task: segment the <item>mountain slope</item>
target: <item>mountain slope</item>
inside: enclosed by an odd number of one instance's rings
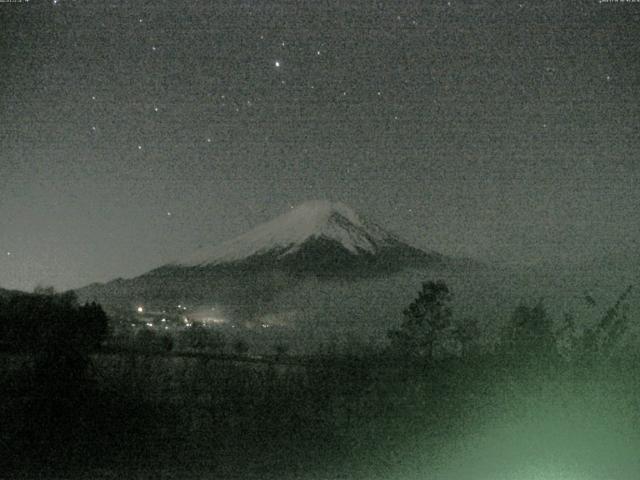
[[[325,201],[313,201],[304,203],[271,221],[267,222],[236,238],[213,247],[203,248],[189,256],[174,262],[173,266],[190,267],[201,267],[239,262],[262,257],[269,259],[269,263],[299,254],[303,257],[310,258],[321,254],[341,252],[340,256],[346,257],[352,255],[376,256],[386,250],[403,248],[411,250],[413,255],[426,254],[404,243],[396,236],[386,231],[377,225],[363,219],[344,204]]]
[[[344,204],[310,200],[232,240],[216,245],[202,248],[191,254],[132,279],[119,279],[103,284],[92,284],[77,291],[83,299],[95,299],[105,304],[116,303],[121,305],[139,301],[167,303],[175,300],[210,301],[229,303],[246,307],[254,300],[267,301],[273,298],[277,293],[293,286],[303,278],[310,277],[341,280],[353,280],[385,276],[410,268],[420,268],[452,263],[455,261],[434,252],[426,252],[408,244],[376,224],[364,219]]]
[[[203,248],[183,258],[131,279],[119,279],[103,284],[93,284],[76,291],[82,301],[96,300],[115,311],[133,312],[136,305],[169,310],[178,305],[188,305],[190,312],[215,308],[231,324],[273,340],[273,335],[283,335],[286,343],[301,351],[351,336],[366,340],[384,341],[386,331],[402,321],[402,311],[411,302],[422,281],[440,279],[445,280],[454,293],[454,312],[458,319],[475,319],[483,326],[485,342],[499,338],[501,328],[521,301],[543,299],[558,322],[573,311],[584,325],[592,323],[615,299],[619,282],[623,288],[631,278],[621,278],[619,269],[607,269],[608,274],[587,275],[590,269],[562,272],[515,268],[448,257],[416,248],[377,225],[363,219],[345,205],[321,201],[306,203],[234,239],[215,246]],[[585,291],[596,299],[600,310],[584,304]]]
[[[347,331],[384,339],[384,332],[403,310],[421,279],[451,275],[467,278],[469,270],[474,268],[474,263],[455,259],[414,247],[374,223],[367,221],[343,204],[319,201],[305,203],[270,221],[260,225],[235,239],[215,246],[202,248],[192,254],[131,279],[117,279],[105,284],[93,284],[76,291],[83,301],[96,300],[112,311],[133,312],[136,305],[143,305],[147,308],[171,311],[177,305],[188,305],[190,311],[209,310],[213,306],[228,322],[250,328],[266,324],[280,326],[259,332],[292,336],[286,343],[311,347]]]

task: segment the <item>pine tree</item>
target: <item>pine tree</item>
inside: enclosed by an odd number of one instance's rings
[[[429,281],[423,283],[422,288],[417,297],[403,313],[405,318],[399,329],[389,331],[388,335],[397,352],[413,356],[417,356],[425,358],[432,358],[435,346],[439,338],[452,328],[452,312],[449,306],[452,296],[444,281]]]

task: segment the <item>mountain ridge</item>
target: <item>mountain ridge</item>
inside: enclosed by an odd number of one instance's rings
[[[335,243],[354,255],[365,254],[375,254],[385,247],[397,246],[404,243],[398,237],[375,224],[364,219],[343,203],[323,200],[306,201],[285,213],[271,220],[261,224],[235,238],[214,246],[201,248],[192,254],[169,264],[185,267],[208,266],[232,262],[271,252],[277,252],[279,257],[295,254],[308,241],[321,239]]]
[[[279,292],[293,287],[304,278],[332,279],[340,281],[356,281],[360,279],[385,277],[406,269],[462,265],[455,260],[438,253],[424,251],[405,242],[397,235],[362,217],[344,203],[315,200],[305,202],[277,217],[259,225],[234,239],[213,246],[199,249],[192,254],[153,269],[131,279],[117,279],[101,284],[92,284],[77,290],[82,297],[95,298],[107,303],[112,300],[120,304],[130,301],[155,298],[206,300],[212,298],[234,303],[248,302],[250,296],[273,297]]]

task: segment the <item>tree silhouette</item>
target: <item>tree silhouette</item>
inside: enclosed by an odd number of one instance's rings
[[[221,353],[225,347],[226,341],[224,335],[220,332],[205,326],[198,322],[193,322],[192,325],[182,332],[180,336],[180,341],[181,347],[191,350],[203,351],[207,351],[211,353]]]
[[[0,300],[0,341],[9,351],[30,354],[34,360],[35,371],[41,382],[56,385],[60,390],[67,382],[80,380],[84,374],[89,361],[89,355],[98,349],[107,334],[108,326],[108,319],[101,306],[95,303],[80,305],[74,292],[56,293],[49,289],[32,294],[22,293]]]
[[[289,350],[289,345],[288,345],[284,343],[277,343],[274,347],[274,351],[276,355],[276,358],[280,358],[286,356]]]
[[[9,343],[14,350],[30,353],[35,353],[45,350],[63,348],[74,349],[86,355],[96,350],[107,335],[108,319],[101,306],[95,303],[80,305],[74,292],[65,293],[27,294],[16,294],[5,300],[0,300],[0,334],[3,341]]]
[[[553,320],[547,314],[541,299],[532,307],[522,304],[517,307],[513,313],[504,340],[504,345],[506,352],[514,362],[523,362],[530,365],[544,366],[550,361],[558,360],[558,351],[556,343],[556,337],[553,330]]]
[[[249,346],[248,345],[244,340],[240,339],[237,339],[233,344],[233,349],[236,355],[238,355],[242,356],[247,354],[249,350]]]
[[[389,331],[388,335],[396,351],[400,353],[427,358],[433,358],[434,348],[439,339],[448,331],[452,330],[452,312],[449,306],[452,296],[444,281],[429,281],[423,283],[422,288],[417,297],[403,313],[405,318],[399,329]]]
[[[578,359],[582,364],[587,365],[597,360],[601,361],[612,356],[618,344],[630,327],[630,321],[628,313],[629,307],[626,302],[633,289],[633,285],[629,285],[621,294],[613,305],[609,308],[598,322],[593,326],[586,329],[579,345]]]

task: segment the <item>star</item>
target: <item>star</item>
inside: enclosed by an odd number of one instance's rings
[[[152,51],[156,51],[157,49],[157,47],[156,46],[152,46]]]
[[[159,108],[156,106],[154,106],[154,111],[157,112],[159,111]]]
[[[138,150],[142,150],[142,145],[139,145],[137,146]]]
[[[94,102],[96,100],[96,96],[95,95],[91,97]]]
[[[211,138],[207,138],[207,143],[211,143],[212,139]]]
[[[609,81],[611,80],[611,76],[610,75],[606,75],[606,80]]]
[[[173,214],[171,212],[167,212],[167,216],[171,216]]]
[[[53,5],[58,5],[59,1],[60,0],[53,0]]]
[[[91,130],[95,132],[97,130],[96,127],[97,126],[93,126],[92,125]]]
[[[8,255],[6,256],[10,256],[13,254],[9,251],[5,253]]]
[[[281,66],[281,62],[278,60],[276,60],[274,64],[275,64],[275,67],[279,68]]]
[[[319,49],[316,53],[318,56],[321,55],[321,51]]]

